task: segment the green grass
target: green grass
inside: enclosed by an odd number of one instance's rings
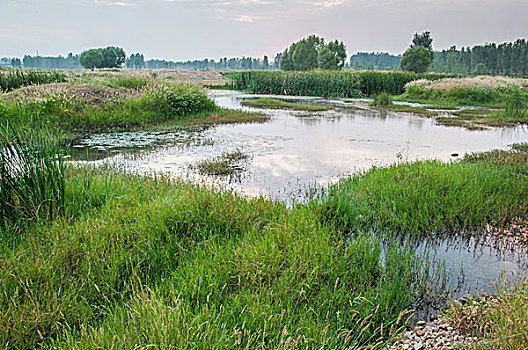
[[[402,312],[413,305],[415,296],[422,293],[425,278],[422,274],[424,263],[410,250],[401,248],[395,241],[382,252],[379,241],[369,235],[360,235],[348,242],[330,226],[318,221],[308,208],[288,209],[281,203],[260,198],[246,199],[229,192],[217,192],[164,178],[153,178],[108,173],[102,170],[68,169],[65,179],[66,202],[63,219],[35,222],[16,243],[0,242],[0,260],[3,266],[9,266],[9,273],[0,275],[0,342],[9,348],[70,348],[86,349],[95,347],[131,349],[152,344],[160,347],[237,348],[239,343],[250,347],[276,348],[294,342],[298,348],[341,347],[379,343],[384,344],[403,324]]]
[[[22,231],[28,222],[45,218],[52,219],[59,215],[63,209],[64,203],[64,180],[63,175],[65,167],[60,148],[54,135],[48,132],[36,132],[32,130],[22,130],[7,124],[0,124],[0,232],[3,240],[7,238],[3,235],[6,231]]]
[[[14,90],[24,86],[46,84],[54,82],[66,82],[66,75],[61,73],[30,70],[15,69],[17,70],[9,70],[5,72],[0,72],[0,93]]]
[[[364,174],[342,181],[331,189],[331,194],[327,204],[328,220],[337,221],[342,228],[370,228],[387,229],[396,232],[427,236],[448,230],[460,230],[465,231],[476,230],[488,223],[504,225],[519,217],[525,217],[528,213],[528,169],[527,154],[519,151],[497,151],[480,155],[470,156],[460,163],[444,163],[436,161],[427,161],[397,164],[384,168],[374,168]]]
[[[219,109],[210,98],[199,88],[183,84],[162,84],[147,87],[138,97],[121,98],[116,101],[104,102],[98,104],[85,102],[85,100],[76,96],[49,96],[41,101],[16,101],[8,103],[0,103],[0,121],[20,124],[28,128],[39,128],[43,126],[52,125],[61,129],[62,133],[76,134],[84,132],[93,132],[111,129],[118,130],[137,128],[146,128],[161,124],[174,125],[206,125],[241,122],[259,122],[269,119],[261,114]]]
[[[241,104],[245,106],[259,107],[266,108],[272,108],[287,109],[305,111],[326,111],[334,108],[335,107],[324,105],[320,105],[304,103],[296,103],[288,102],[272,98],[257,98],[259,99],[243,101]]]

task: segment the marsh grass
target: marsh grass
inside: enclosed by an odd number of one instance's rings
[[[385,92],[382,92],[374,96],[373,105],[377,107],[387,107],[393,105],[392,98],[389,94]]]
[[[66,82],[66,75],[61,73],[30,70],[15,69],[17,70],[9,70],[5,72],[0,71],[0,92],[8,92],[24,86],[46,84],[56,82]]]
[[[377,72],[373,71],[347,72],[312,71],[308,72],[257,71],[230,73],[226,76],[232,80],[234,88],[258,94],[290,95],[305,96],[337,97],[348,98],[364,96],[373,96],[382,92],[394,95],[398,95],[404,92],[405,84],[415,80],[425,78],[432,80],[446,77],[446,75],[434,74],[418,74],[406,72]]]
[[[242,105],[247,106],[267,108],[272,108],[287,109],[305,111],[326,111],[330,110],[334,108],[333,106],[312,104],[304,103],[294,103],[280,100],[272,98],[260,98],[253,100],[249,100],[241,102]]]
[[[499,226],[506,224],[518,216],[523,217],[528,214],[528,183],[526,154],[518,151],[495,151],[481,155],[469,156],[461,163],[444,163],[436,161],[425,161],[397,164],[384,168],[373,168],[365,173],[342,181],[333,187],[327,204],[329,219],[338,222],[341,227],[373,227],[392,230],[396,232],[427,236],[447,230],[459,230],[466,231],[477,230],[487,223],[493,223]]]
[[[56,141],[56,137],[48,131],[38,132],[16,128],[9,124],[0,124],[0,224],[2,232],[6,232],[20,226],[24,226],[29,222],[41,219],[53,219],[61,213],[64,207],[64,174],[65,166],[62,156],[62,151]]]
[[[396,241],[382,249],[379,240],[369,235],[359,235],[348,241],[332,227],[320,222],[308,208],[287,209],[284,204],[262,198],[246,199],[229,192],[216,192],[162,177],[153,178],[73,168],[66,176],[66,201],[63,219],[52,222],[36,222],[16,246],[7,249],[5,241],[0,242],[1,264],[9,267],[9,274],[0,275],[0,342],[9,348],[25,349],[41,347],[88,349],[96,346],[128,349],[153,345],[168,350],[172,345],[214,348],[262,347],[271,348],[357,347],[377,344],[381,348],[405,323],[415,295],[420,295],[424,279],[421,259],[410,249],[403,249]]]

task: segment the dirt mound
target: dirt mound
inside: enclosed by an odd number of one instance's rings
[[[81,84],[59,83],[42,85],[28,86],[0,96],[4,102],[11,102],[16,100],[35,101],[39,101],[54,98],[69,100],[74,100],[83,101],[89,104],[99,105],[110,102],[116,102],[121,99],[136,96],[140,93],[132,89],[120,88],[114,88],[96,84]]]

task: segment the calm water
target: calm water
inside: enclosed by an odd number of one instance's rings
[[[192,181],[231,189],[246,195],[266,195],[289,202],[304,199],[307,187],[325,185],[375,166],[382,166],[401,161],[436,158],[445,161],[455,161],[466,153],[508,147],[509,144],[528,141],[528,130],[526,126],[482,131],[470,131],[460,128],[435,125],[434,120],[400,113],[372,110],[363,103],[346,104],[338,100],[325,100],[318,98],[278,97],[289,100],[335,105],[336,109],[325,112],[310,112],[275,110],[262,110],[272,118],[267,123],[228,125],[174,132],[136,132],[92,135],[80,140],[75,147],[74,158],[79,159],[98,159],[90,161],[96,164],[107,163],[141,172],[161,172],[184,177]],[[426,249],[445,261],[453,286],[460,278],[465,282],[457,294],[461,295],[471,291],[491,291],[503,271],[516,274],[526,267],[519,252],[499,254],[494,247],[463,242],[441,241]],[[246,170],[236,178],[203,177],[192,168],[199,161],[216,157],[237,150],[252,156],[245,164]],[[240,106],[241,101],[258,97],[233,91],[212,91],[212,96],[219,106],[233,109],[256,110]]]

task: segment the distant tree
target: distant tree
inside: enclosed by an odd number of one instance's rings
[[[334,42],[331,42],[327,45],[326,46],[332,53],[335,56],[337,65],[334,69],[342,69],[344,66],[347,57],[346,48],[343,42],[339,43],[336,39]],[[324,68],[320,66],[319,68],[325,69]]]
[[[269,63],[268,56],[265,55],[263,61],[263,67],[264,69],[268,69],[269,67]]]
[[[320,69],[329,70],[334,70],[338,69],[339,64],[337,58],[331,50],[327,47],[324,47],[319,51],[318,56],[318,65]]]
[[[282,54],[280,58],[279,59],[279,68],[286,71],[290,71],[295,69],[294,63],[290,53],[288,49],[286,49]]]
[[[429,50],[421,46],[415,46],[410,48],[404,53],[402,58],[400,62],[400,67],[406,71],[410,71],[418,73],[422,73],[426,72],[429,68],[432,62],[431,55]]]
[[[109,47],[102,49],[101,54],[102,52],[103,60],[103,67],[108,68],[114,68],[118,67],[117,62],[117,53],[114,47]]]
[[[12,67],[21,67],[22,63],[20,59],[18,58],[13,58],[12,60],[11,58],[11,63]]]
[[[81,54],[80,60],[80,64],[84,67],[88,69],[103,68],[119,68],[125,62],[126,58],[126,54],[122,48],[114,47],[108,47],[102,48],[92,49],[85,51]]]
[[[102,50],[100,49],[91,49],[81,53],[80,60],[80,64],[87,69],[89,69],[93,70],[96,68],[102,68],[103,66],[103,57]]]
[[[411,48],[416,46],[420,46],[425,48],[432,52],[433,49],[432,44],[433,40],[430,35],[431,33],[428,31],[426,31],[420,34],[416,33],[415,33],[413,38],[412,41]]]
[[[425,48],[430,51],[431,60],[434,57],[432,44],[433,40],[430,35],[431,33],[428,31],[426,31],[420,34],[416,33],[415,33],[410,46],[412,48],[418,46],[420,46]]]
[[[479,63],[475,66],[474,73],[474,74],[479,75],[483,75],[488,73],[488,71],[486,65],[483,63]]]
[[[295,45],[295,49],[293,51],[292,58],[294,65],[295,70],[305,71],[314,69],[318,68],[318,52],[315,40],[304,39]]]
[[[279,68],[285,70],[299,70],[303,71],[315,69],[343,69],[347,55],[345,45],[336,40],[325,45],[325,39],[314,35],[312,35],[292,44],[289,48],[285,50],[279,58],[280,59]]]
[[[282,53],[277,53],[274,60],[274,67],[275,69],[279,69],[281,59],[282,55]]]

